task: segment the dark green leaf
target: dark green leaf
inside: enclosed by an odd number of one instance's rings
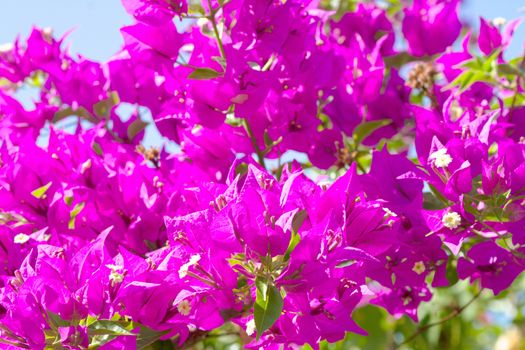
[[[405,64],[410,62],[422,60],[420,58],[413,56],[406,52],[400,52],[400,53],[390,56],[383,57],[383,59],[387,68],[393,67],[398,68],[399,68]]]
[[[268,282],[260,277],[255,280],[256,288],[256,301],[254,307],[254,317],[257,333],[257,339],[259,339],[263,332],[270,328],[277,320],[281,314],[283,306],[283,299],[278,289],[272,284],[268,284]]]
[[[354,129],[353,136],[355,143],[358,144],[368,136],[378,129],[385,126],[390,124],[393,121],[389,119],[384,119],[380,120],[377,120],[366,122],[361,123]]]
[[[207,80],[212,79],[217,77],[221,74],[220,73],[210,68],[196,68],[188,77],[188,79],[201,80]]]
[[[428,185],[433,195],[446,206],[450,206],[451,204],[448,200],[436,187],[429,183]]]
[[[449,256],[446,267],[446,277],[449,283],[449,287],[457,283],[459,279],[458,277],[457,270],[457,266],[456,268],[457,263],[453,256]]]
[[[212,60],[215,61],[220,64],[223,69],[227,68],[226,67],[226,61],[223,57],[219,56],[214,56],[213,55]]]
[[[246,174],[248,171],[248,164],[246,163],[241,163],[237,165],[235,169],[235,173],[236,177],[238,175],[242,176]]]
[[[70,107],[67,107],[67,108],[60,110],[57,112],[55,114],[52,121],[54,123],[56,123],[68,117],[73,116],[77,116],[92,122],[96,122],[97,121],[85,108],[81,107],[77,108],[79,109],[74,110]]]
[[[145,348],[159,339],[164,335],[170,332],[168,331],[170,330],[158,332],[151,329],[145,326],[140,325],[140,331],[137,337],[137,340],[136,345],[138,350],[141,350]]]
[[[506,75],[523,76],[524,72],[519,69],[518,67],[508,64],[499,64],[497,67],[498,74],[502,75]]]
[[[265,130],[264,135],[264,143],[266,147],[270,147],[273,143],[273,141],[270,137],[268,131],[269,130]]]
[[[93,150],[96,154],[100,156],[101,155],[103,154],[103,151],[99,143],[95,142],[94,142],[92,146]]]
[[[48,310],[45,312],[47,313],[50,324],[51,327],[56,330],[59,327],[65,327],[70,326],[69,322],[61,318],[61,316]]]
[[[423,205],[424,209],[429,210],[436,210],[443,209],[447,207],[448,207],[445,203],[437,198],[436,197],[433,193],[428,192],[424,192],[423,194],[424,200]]]
[[[306,210],[301,210],[295,214],[293,219],[292,220],[292,227],[293,231],[297,233],[301,227],[305,220],[308,216],[308,214]]]
[[[142,130],[144,130],[148,123],[143,121],[139,118],[138,118],[130,124],[127,129],[127,136],[129,140],[133,140],[137,134],[138,135]]]
[[[115,92],[111,92],[107,98],[103,100],[96,103],[93,107],[94,112],[97,116],[106,118],[109,117],[110,112],[112,108],[120,102],[118,94]]]

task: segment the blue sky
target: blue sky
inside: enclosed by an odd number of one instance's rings
[[[0,15],[0,44],[10,42],[20,33],[25,36],[33,24],[43,27],[52,27],[58,35],[63,34],[69,29],[76,28],[68,41],[71,45],[72,52],[80,53],[91,59],[105,60],[118,50],[121,44],[119,28],[124,25],[129,24],[133,21],[125,12],[119,0],[2,0]],[[525,2],[521,0],[467,0],[462,11],[463,17],[477,27],[479,15],[492,19],[499,16],[509,19],[525,16],[525,12],[518,10],[525,7]],[[522,53],[525,38],[525,22],[518,30],[510,50],[510,56],[516,56]]]

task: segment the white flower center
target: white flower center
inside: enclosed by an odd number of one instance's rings
[[[109,279],[112,285],[114,285],[123,281],[124,275],[122,272],[123,268],[122,266],[111,264],[107,264],[106,267],[110,268],[111,272],[109,276]]]
[[[196,254],[194,255],[192,255],[187,263],[183,264],[179,269],[178,274],[179,272],[179,278],[185,278],[187,275],[190,267],[196,264],[200,261],[201,258],[200,255]]]
[[[460,226],[461,222],[461,216],[456,212],[449,212],[443,215],[442,222],[444,226],[450,229],[455,229]]]
[[[506,21],[506,19],[502,17],[497,17],[492,20],[492,24],[499,27],[505,25]]]
[[[419,275],[423,273],[425,270],[425,264],[421,261],[419,261],[415,263],[412,270]]]
[[[433,160],[435,166],[439,168],[444,168],[448,166],[452,161],[452,157],[447,153],[447,149],[445,147],[434,152],[430,155],[430,159]]]
[[[250,319],[246,324],[246,333],[248,336],[252,336],[255,333],[256,327],[254,319]]]
[[[191,306],[189,302],[187,300],[183,300],[177,305],[177,309],[180,314],[184,316],[188,316],[191,310]]]
[[[10,43],[0,44],[0,53],[5,53],[10,51],[14,48],[14,44]]]
[[[14,238],[14,243],[19,244],[23,244],[29,241],[30,237],[29,235],[22,233],[18,233]]]

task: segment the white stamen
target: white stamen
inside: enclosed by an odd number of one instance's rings
[[[246,324],[246,333],[248,336],[252,336],[255,333],[256,327],[254,319],[250,319]]]
[[[435,166],[439,168],[444,168],[448,166],[452,162],[452,158],[447,152],[447,148],[443,148],[436,151],[431,154],[429,159],[433,161]]]
[[[29,235],[22,233],[18,233],[14,238],[14,243],[19,244],[23,244],[29,241],[30,237]]]
[[[109,279],[112,285],[122,282],[124,278],[124,274],[122,272],[123,267],[118,265],[111,264],[107,264],[106,267],[110,268],[111,272],[109,276]]]
[[[188,316],[191,310],[191,306],[189,302],[187,300],[183,300],[177,305],[177,309],[180,314],[184,316]]]
[[[419,261],[415,263],[412,270],[419,275],[423,273],[425,270],[425,264],[421,261]]]
[[[450,229],[455,229],[460,226],[461,222],[461,216],[456,212],[449,212],[443,215],[442,222],[444,226]]]
[[[492,20],[492,24],[495,26],[503,26],[508,21],[505,18],[501,17],[497,17]]]
[[[196,254],[194,255],[192,255],[189,260],[188,263],[183,264],[179,269],[178,274],[179,272],[179,278],[181,278],[181,279],[187,276],[188,272],[190,267],[196,264],[200,261],[201,258],[200,255]]]

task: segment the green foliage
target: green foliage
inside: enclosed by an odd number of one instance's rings
[[[36,189],[31,192],[31,195],[38,199],[46,198],[45,197],[45,195],[47,191],[52,184],[52,182],[47,183],[47,184]]]
[[[256,301],[254,305],[254,319],[257,332],[257,339],[261,336],[263,332],[271,327],[280,316],[283,308],[283,300],[279,290],[275,286],[264,279],[259,277],[255,280],[256,288]]]
[[[82,211],[85,206],[85,202],[79,202],[81,203],[77,203],[73,208],[70,213],[70,218],[68,224],[68,228],[70,229],[74,229],[75,227],[75,222],[76,218],[81,211]]]
[[[220,75],[220,73],[210,68],[196,68],[188,77],[189,79],[200,80],[207,80],[211,79],[216,78]]]
[[[383,119],[381,120],[376,120],[367,122],[363,122],[357,126],[354,130],[353,134],[353,138],[356,145],[359,145],[365,138],[371,134],[376,130],[382,127],[390,124],[393,121],[389,119]]]

